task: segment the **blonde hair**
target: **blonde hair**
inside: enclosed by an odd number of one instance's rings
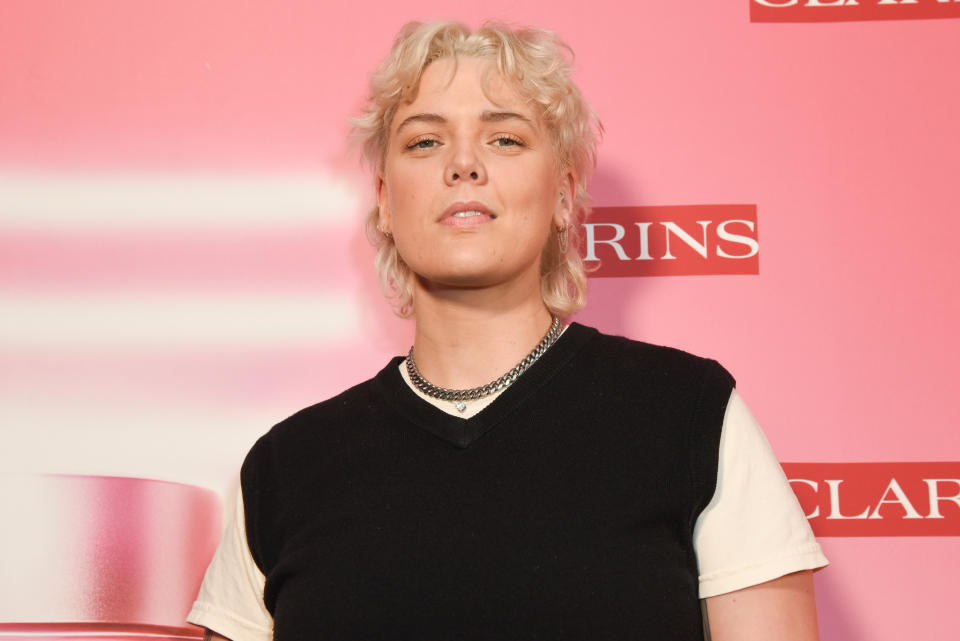
[[[393,116],[401,103],[414,100],[424,69],[435,60],[460,56],[488,59],[496,64],[496,70],[513,85],[520,95],[538,107],[541,118],[548,130],[561,174],[571,170],[576,178],[567,252],[561,253],[553,233],[546,240],[540,266],[542,299],[552,313],[563,318],[582,308],[585,303],[586,277],[583,262],[578,252],[581,225],[589,209],[588,182],[596,161],[597,146],[603,127],[570,77],[572,50],[550,31],[533,29],[513,29],[503,24],[488,23],[473,33],[464,25],[454,22],[420,23],[411,21],[400,30],[390,52],[371,76],[369,106],[353,123],[354,135],[362,142],[365,159],[378,171],[382,170]],[[400,317],[410,317],[413,312],[413,272],[400,257],[392,238],[378,228],[379,208],[375,205],[366,218],[367,237],[377,249],[376,263],[382,288]]]

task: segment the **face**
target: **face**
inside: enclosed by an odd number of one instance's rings
[[[518,96],[514,89],[495,72],[489,77],[486,94],[481,79],[488,63],[477,58],[459,58],[453,77],[454,62],[446,58],[434,62],[424,71],[415,101],[400,106],[391,122],[384,167],[377,184],[381,229],[391,232],[402,260],[418,275],[417,287],[481,288],[511,283],[528,283],[539,297],[539,257],[554,225],[562,226],[569,220],[573,175],[559,173],[549,136],[536,111]]]

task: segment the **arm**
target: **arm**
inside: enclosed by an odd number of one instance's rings
[[[262,601],[265,579],[252,557],[245,535],[242,495],[238,492],[222,538],[207,570],[196,601],[186,620],[205,629],[204,640],[223,641],[272,641],[272,618]]]
[[[789,574],[767,582],[706,599],[710,635],[708,641],[768,641],[772,639],[779,641],[819,641],[812,571],[808,570]]]
[[[758,639],[782,641],[818,641],[817,622],[811,569],[825,566],[827,562],[818,546],[805,516],[765,436],[735,389],[729,401],[722,430],[716,494],[697,520],[694,536],[701,576],[701,596],[705,597],[706,615],[713,641],[752,641]]]

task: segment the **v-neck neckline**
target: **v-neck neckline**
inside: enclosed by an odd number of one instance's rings
[[[466,449],[500,423],[530,396],[564,368],[577,352],[592,338],[598,334],[598,330],[573,322],[551,347],[510,386],[485,408],[470,418],[464,418],[452,415],[419,397],[403,378],[399,370],[403,356],[394,357],[377,375],[374,379],[385,399],[408,419],[419,427],[460,449]]]

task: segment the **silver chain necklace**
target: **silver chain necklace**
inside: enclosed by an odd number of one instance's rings
[[[521,361],[517,365],[497,379],[484,385],[469,389],[450,389],[437,386],[424,379],[417,368],[413,354],[413,347],[411,346],[406,361],[407,372],[415,387],[423,393],[434,398],[453,402],[458,411],[463,412],[466,408],[466,401],[479,399],[500,391],[515,382],[517,378],[545,353],[561,334],[561,325],[559,319],[554,316],[549,330],[537,346]]]

